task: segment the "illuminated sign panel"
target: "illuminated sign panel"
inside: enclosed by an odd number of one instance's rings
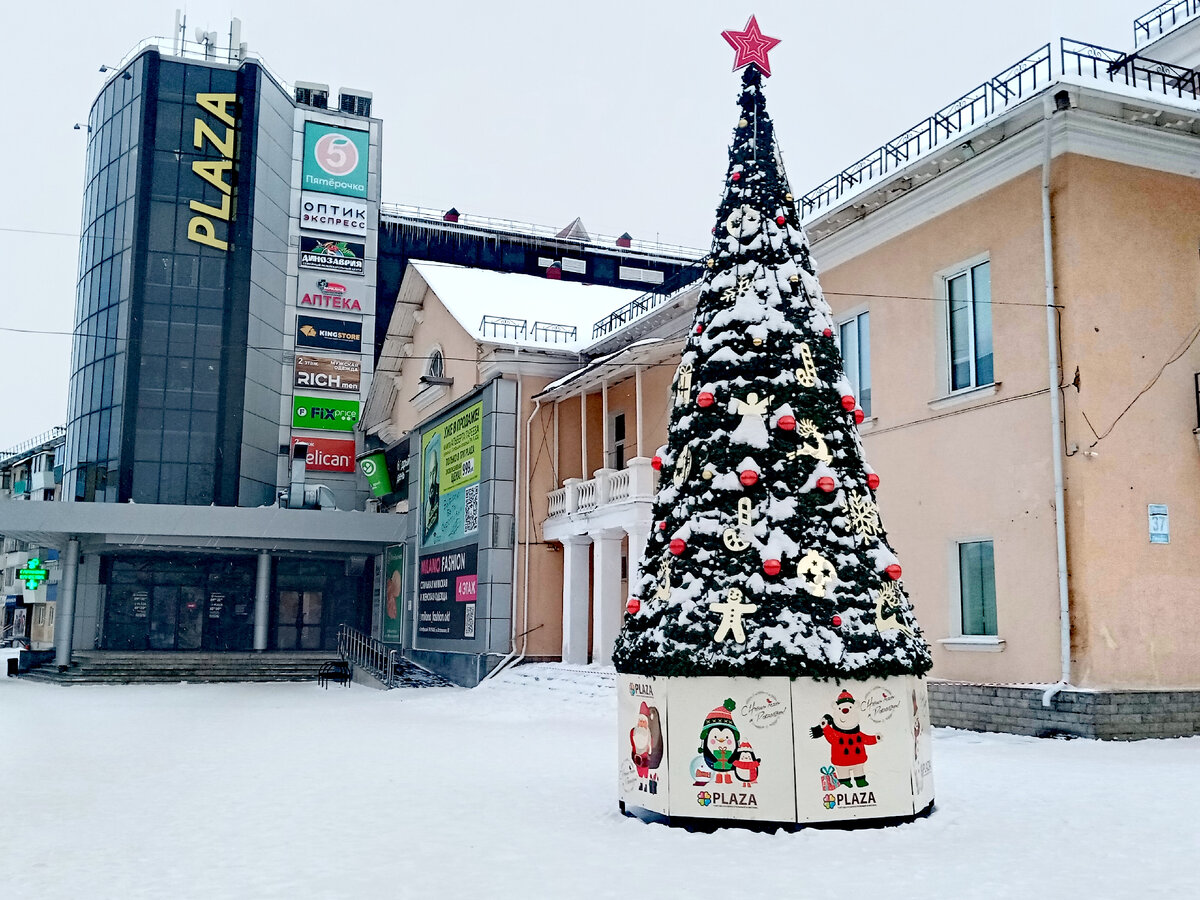
[[[369,149],[369,137],[367,132],[309,121],[305,123],[304,153],[301,186],[303,190],[367,199],[367,189]]]

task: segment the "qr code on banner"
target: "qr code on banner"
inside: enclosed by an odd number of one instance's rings
[[[476,484],[465,488],[464,533],[472,533],[478,530],[479,510],[479,490],[480,486]]]
[[[474,603],[466,604],[465,611],[464,638],[475,638],[475,628],[476,606]]]

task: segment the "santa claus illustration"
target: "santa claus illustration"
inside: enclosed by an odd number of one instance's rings
[[[657,769],[662,759],[661,732],[658,709],[642,701],[635,725],[630,732],[631,755],[639,780],[639,791],[648,790],[648,781],[651,777],[651,770]]]
[[[812,739],[826,738],[831,748],[831,762],[835,769],[838,782],[847,787],[868,787],[868,782],[865,776],[866,747],[875,744],[880,740],[880,736],[866,734],[861,731],[859,715],[854,698],[848,691],[842,690],[835,701],[833,715],[825,714],[820,725],[811,728]]]

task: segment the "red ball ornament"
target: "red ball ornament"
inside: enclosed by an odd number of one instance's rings
[[[867,485],[871,490],[875,490],[879,487],[880,479],[876,473],[872,472],[867,475]]]
[[[786,220],[785,216],[781,215],[776,218],[777,225],[782,226],[786,224]]]
[[[640,609],[640,603],[639,599],[635,597],[630,597],[626,605],[626,609],[629,615],[636,615]]]
[[[788,431],[794,430],[796,426],[796,421],[793,416],[785,414],[778,419],[778,427],[783,430]]]
[[[677,538],[670,540],[669,549],[672,554],[677,556],[682,554],[686,548],[686,544],[684,540]]]
[[[855,408],[856,404],[855,398],[851,395],[843,395],[841,398],[841,404],[845,410],[849,411]]]
[[[822,476],[817,481],[817,487],[821,490],[828,493],[835,490],[835,482],[833,478],[829,476]]]
[[[833,627],[840,627],[842,623],[842,619],[840,615],[835,614],[831,620]],[[630,600],[631,603],[635,602],[635,600]]]
[[[854,417],[855,423],[861,425],[865,419],[865,415],[864,411],[860,408],[855,408],[854,413]]]
[[[715,401],[714,395],[710,392],[704,391],[706,392],[700,392],[697,398],[697,402],[700,407],[705,408],[712,406]]]
[[[893,580],[899,580],[902,574],[902,570],[899,564],[892,564],[885,568],[886,574]]]
[[[736,182],[741,180],[741,172],[735,172],[731,174],[731,179]]]
[[[764,561],[763,566],[764,572],[769,576],[773,577],[779,574],[781,570],[781,562],[777,559],[768,559]]]
[[[759,476],[755,471],[748,469],[741,472],[739,478],[740,481],[743,486],[748,487],[753,486],[758,480]]]
[[[824,337],[832,337],[833,333],[832,329],[827,328],[822,331]]]
[[[661,471],[663,463],[662,458],[656,454],[651,460],[652,468],[658,471]]]
[[[658,530],[665,531],[667,526],[665,521],[660,521],[658,524]]]
[[[701,334],[703,330],[703,326],[701,324],[697,324],[695,327],[695,333],[697,334]]]

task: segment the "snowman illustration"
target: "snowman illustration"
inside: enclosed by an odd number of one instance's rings
[[[820,725],[812,727],[810,732],[813,739],[825,738],[831,747],[831,762],[835,769],[838,781],[842,786],[864,788],[869,784],[865,776],[865,764],[867,760],[866,747],[876,744],[882,737],[861,732],[859,713],[855,706],[855,699],[848,691],[842,690],[833,705],[833,715],[825,714]]]
[[[715,708],[706,716],[700,735],[701,744],[699,751],[712,774],[714,784],[733,784],[734,759],[740,738],[739,731],[733,720],[732,713],[736,705],[732,699],[727,699],[724,704]]]

